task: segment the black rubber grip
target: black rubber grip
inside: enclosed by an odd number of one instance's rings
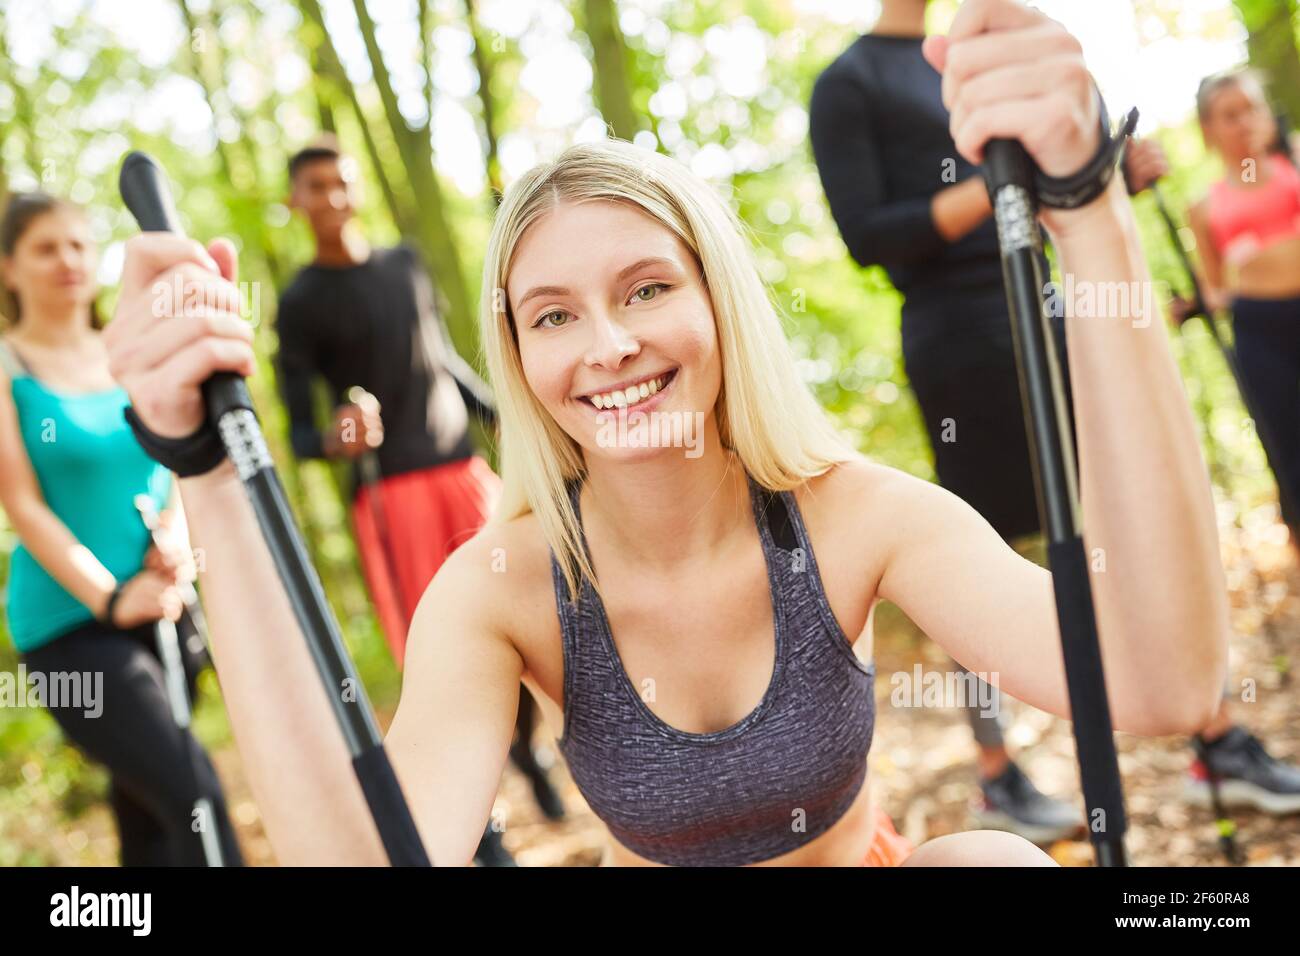
[[[128,154],[122,164],[119,180],[119,188],[124,203],[136,220],[142,231],[184,234],[162,169],[152,158],[144,153],[136,151]]]
[[[984,171],[990,193],[994,194],[1003,187],[1009,185],[1020,186],[1032,194],[1033,190],[1034,166],[1027,152],[1019,141],[1010,139],[992,139],[987,142],[984,149]]]
[[[392,813],[393,807],[406,807],[405,799],[383,745],[377,744],[364,750],[353,759],[354,768],[373,816],[389,860],[392,866],[427,867],[431,864],[410,813]]]
[[[119,189],[124,203],[144,232],[164,232],[184,235],[165,174],[153,158],[143,152],[133,151],[124,158],[119,178]],[[215,427],[225,414],[236,409],[253,409],[253,403],[243,378],[230,372],[218,372],[205,382],[202,388],[206,403],[208,417]]]
[[[1077,536],[1048,545],[1048,556],[1053,578],[1073,726],[1091,837],[1095,841],[1119,842],[1127,828],[1122,788],[1107,696],[1088,567],[1082,538]],[[1104,811],[1104,818],[1095,817],[1096,810]]]

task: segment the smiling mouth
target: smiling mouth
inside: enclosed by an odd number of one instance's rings
[[[579,399],[597,410],[633,407],[647,401],[668,388],[676,376],[678,370],[674,368],[653,378],[627,388],[583,396]]]

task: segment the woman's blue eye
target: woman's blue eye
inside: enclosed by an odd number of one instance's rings
[[[633,298],[638,301],[649,301],[657,295],[658,291],[667,289],[669,287],[664,283],[652,283],[642,287],[633,293]],[[647,296],[642,294],[651,290],[654,294]]]

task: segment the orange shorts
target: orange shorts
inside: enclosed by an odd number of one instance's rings
[[[887,813],[877,805],[876,810],[876,825],[872,843],[866,858],[863,862],[862,866],[898,866],[916,849],[910,841],[898,833]]]
[[[447,556],[477,532],[492,511],[500,494],[500,479],[478,455],[467,459],[383,478],[377,485],[378,509],[372,508],[371,487],[359,487],[351,509],[362,567],[380,623],[399,669],[402,665],[409,624],[421,596]],[[375,516],[382,515],[385,533],[381,538]]]

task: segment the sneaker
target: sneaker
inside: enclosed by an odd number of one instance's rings
[[[1188,802],[1201,807],[1211,807],[1211,792],[1209,780],[1212,771],[1218,778],[1219,796],[1223,807],[1250,807],[1276,816],[1300,812],[1300,768],[1270,756],[1260,741],[1241,726],[1234,726],[1219,739],[1204,744],[1205,761],[1199,758],[1193,762],[1184,794]]]
[[[981,782],[982,801],[974,812],[980,827],[1012,832],[1036,844],[1046,844],[1076,835],[1085,826],[1081,812],[1067,803],[1041,793],[1014,762],[1009,762],[1003,773],[995,778]]]
[[[510,756],[514,764],[529,780],[536,803],[548,820],[559,821],[565,819],[566,811],[563,801],[551,783],[547,774],[530,749],[524,749],[517,743],[510,748]]]
[[[535,801],[549,821],[560,821],[565,819],[566,811],[563,801],[558,793],[551,784],[545,772],[538,768],[535,773],[529,775]]]
[[[490,823],[485,830],[475,854],[474,861],[482,867],[517,867],[517,863],[502,842],[501,834],[495,831]]]

